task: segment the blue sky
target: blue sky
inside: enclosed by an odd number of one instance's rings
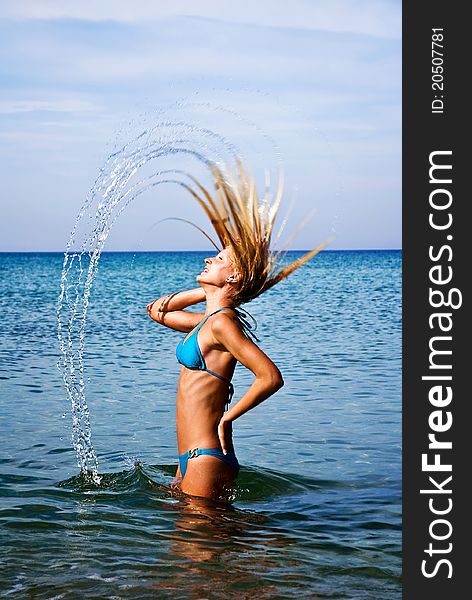
[[[401,244],[401,2],[333,0],[237,2],[83,1],[24,0],[0,4],[0,124],[1,192],[0,251],[63,251],[76,217],[97,174],[116,142],[139,131],[143,118],[149,125],[162,107],[173,107],[168,115],[213,130],[238,146],[256,174],[283,167],[286,179],[286,204],[295,199],[287,228],[290,232],[313,207],[318,211],[290,247],[307,248],[335,233],[332,248],[399,248]],[[188,217],[206,227],[204,215],[178,189],[151,195],[124,213],[108,239],[105,250],[163,249],[205,249],[209,246],[199,234],[173,221],[154,229],[149,225],[166,216]]]

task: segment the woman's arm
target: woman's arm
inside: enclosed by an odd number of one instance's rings
[[[191,305],[196,304],[205,300],[206,296],[203,288],[199,287],[194,289],[178,292],[161,297],[150,303],[146,307],[149,317],[158,323],[179,331],[188,332],[203,318],[203,314],[180,310]]]
[[[212,321],[212,332],[217,341],[227,349],[240,363],[253,372],[256,378],[250,387],[240,400],[223,415],[218,430],[223,452],[226,453],[227,447],[226,437],[230,429],[230,423],[272,395],[285,384],[278,368],[260,348],[244,335],[234,320],[224,314]]]

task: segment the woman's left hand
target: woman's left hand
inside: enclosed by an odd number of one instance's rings
[[[232,449],[232,421],[226,420],[224,415],[220,421],[218,427],[218,434],[223,453],[226,454],[228,450]]]

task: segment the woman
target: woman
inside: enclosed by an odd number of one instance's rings
[[[158,323],[188,334],[178,345],[176,355],[182,366],[178,384],[176,414],[179,461],[176,476],[184,493],[211,498],[220,498],[229,490],[239,471],[232,438],[232,422],[259,404],[282,387],[284,383],[279,369],[251,339],[255,337],[238,306],[253,299],[283,279],[319,252],[321,245],[279,271],[273,268],[280,253],[270,250],[271,235],[281,196],[281,185],[274,203],[271,207],[268,196],[259,204],[253,180],[248,178],[239,164],[239,182],[225,174],[215,166],[212,167],[217,201],[194,179],[198,191],[185,185],[204,209],[212,224],[223,247],[215,257],[205,259],[205,267],[196,279],[200,287],[162,297],[147,305],[148,315]],[[253,372],[255,380],[239,401],[225,412],[233,394],[231,380],[237,361]],[[183,310],[204,300],[206,305],[204,314]]]

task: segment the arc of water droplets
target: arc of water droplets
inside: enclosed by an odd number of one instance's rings
[[[86,319],[92,285],[97,273],[99,261],[103,247],[113,225],[128,204],[149,188],[165,183],[186,184],[178,179],[161,179],[165,175],[187,175],[182,170],[161,170],[135,183],[127,190],[126,186],[145,164],[152,160],[173,154],[186,153],[207,164],[212,161],[202,153],[210,151],[209,142],[218,145],[212,152],[219,158],[222,148],[234,158],[242,155],[236,147],[222,136],[208,129],[197,127],[181,121],[163,120],[146,130],[109,156],[78,215],[65,251],[61,280],[61,289],[57,305],[58,335],[62,357],[58,365],[62,371],[66,391],[72,407],[72,439],[81,472],[90,473],[98,483],[98,462],[91,439],[90,417],[85,395],[84,352]],[[79,226],[83,222],[87,211],[91,211],[96,204],[95,223],[91,232],[76,251],[72,251]],[[276,146],[256,125],[233,111],[206,103],[186,103],[191,106],[201,106],[230,114],[250,126]],[[177,137],[181,132],[198,136],[197,140]],[[171,108],[160,111],[163,116]],[[266,199],[268,202],[268,190],[266,185]],[[285,225],[285,220],[277,237]],[[185,103],[179,103],[180,109]]]
[[[78,214],[65,250],[61,278],[61,286],[57,304],[58,337],[62,358],[57,365],[61,370],[68,399],[71,403],[72,419],[72,440],[81,472],[90,475],[99,484],[98,461],[92,442],[90,416],[85,393],[84,354],[87,314],[93,282],[97,274],[99,261],[104,244],[114,223],[128,204],[150,187],[170,182],[185,185],[182,181],[161,177],[169,174],[180,175],[185,173],[178,170],[158,170],[153,174],[136,182],[127,189],[128,184],[143,166],[151,161],[174,154],[189,154],[205,164],[212,162],[204,154],[221,156],[223,148],[234,160],[238,156],[237,149],[222,136],[210,130],[193,126],[181,121],[164,121],[145,131],[108,157]],[[79,227],[84,221],[87,213],[95,208],[95,215],[89,213],[89,219],[94,220],[92,230],[75,251]],[[197,139],[180,136],[185,135],[197,135]],[[216,144],[216,148],[211,148],[210,144]]]

